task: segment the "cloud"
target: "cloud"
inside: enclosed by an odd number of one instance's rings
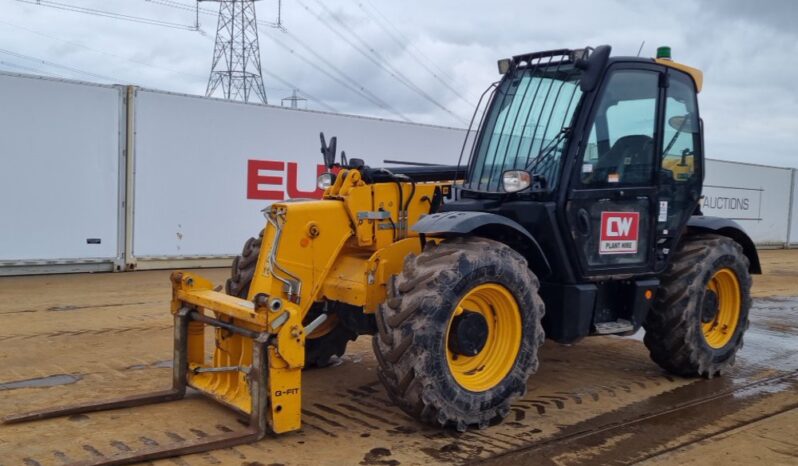
[[[291,84],[264,76],[270,103],[277,104],[296,87],[342,112],[396,118],[394,111],[419,122],[456,126],[469,119],[475,103],[486,86],[498,78],[495,60],[520,53],[555,48],[611,44],[615,55],[635,55],[644,40],[643,56],[652,56],[657,45],[671,45],[676,60],[704,69],[706,81],[699,101],[706,128],[707,154],[714,158],[798,167],[795,150],[798,140],[798,92],[793,83],[798,66],[792,59],[798,52],[794,22],[798,17],[798,3],[791,0],[752,2],[746,0],[658,2],[651,0],[495,1],[490,3],[461,1],[302,0],[283,4],[283,20],[288,33],[263,26],[260,35],[262,67]],[[199,15],[204,34],[102,18],[6,0],[0,31],[3,48],[111,78],[119,82],[186,93],[204,94],[216,27],[214,16]],[[191,0],[58,0],[62,2],[192,26],[194,22]],[[0,54],[0,61],[85,80],[97,80],[89,75]],[[266,22],[275,19],[276,0],[257,2],[259,20]],[[351,88],[372,93],[391,108],[382,108]],[[403,77],[393,77],[384,68],[398,69]],[[353,42],[366,50],[366,57],[346,42]],[[412,87],[419,87],[436,102],[421,96]],[[216,9],[215,3],[203,2],[201,8]],[[317,102],[309,101],[308,108],[321,108]],[[317,15],[340,33],[329,30]]]
[[[727,20],[731,21],[757,24],[793,35],[798,35],[798,30],[795,26],[798,19],[798,3],[793,0],[769,0],[765,3],[746,0],[727,0],[723,1],[711,0],[699,0],[701,8],[715,19],[722,21]]]

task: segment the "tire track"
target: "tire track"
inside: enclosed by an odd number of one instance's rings
[[[142,332],[154,330],[158,330],[173,329],[173,323],[159,325],[123,327],[107,327],[96,329],[66,330],[56,331],[44,333],[22,334],[0,335],[0,341],[27,340],[38,338],[73,337],[77,336],[92,335],[115,334],[130,332]]]
[[[753,381],[720,391],[710,395],[691,399],[678,405],[646,413],[624,421],[611,422],[600,426],[592,426],[596,419],[589,419],[578,425],[571,426],[562,433],[511,451],[506,451],[492,457],[489,464],[504,464],[527,463],[540,460],[533,455],[544,450],[550,451],[575,442],[582,441],[597,445],[602,443],[601,439],[612,437],[620,432],[634,429],[640,425],[663,417],[689,411],[701,406],[759,388],[788,381],[798,382],[798,370]],[[709,438],[741,426],[737,425],[710,434],[706,434],[697,439],[686,442],[672,448],[677,449]],[[793,403],[777,412],[766,414],[752,420],[745,420],[742,424],[747,424],[791,410],[798,408],[798,403]],[[642,459],[634,459],[639,461],[662,454],[664,451],[657,451]],[[673,392],[665,392],[663,396],[669,395]],[[594,441],[589,439],[593,438],[599,439]],[[571,451],[572,447],[565,450]]]

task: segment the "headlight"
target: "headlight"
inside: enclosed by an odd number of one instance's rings
[[[327,172],[322,174],[318,176],[317,181],[317,187],[322,190],[326,190],[329,187],[333,185],[336,176],[332,173]]]
[[[522,170],[510,170],[504,172],[502,176],[504,190],[507,192],[512,193],[524,190],[530,186],[532,178],[529,172]]]

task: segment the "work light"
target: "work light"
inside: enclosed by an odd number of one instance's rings
[[[329,187],[334,183],[335,178],[333,173],[327,172],[318,176],[317,181],[317,187],[322,190],[324,190]]]
[[[530,186],[532,177],[531,177],[530,173],[524,170],[510,170],[504,172],[502,176],[503,185],[505,192],[516,192],[524,190]]]

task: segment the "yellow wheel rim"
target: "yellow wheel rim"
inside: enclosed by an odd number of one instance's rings
[[[702,322],[702,329],[704,337],[709,346],[716,349],[722,348],[730,341],[736,330],[739,322],[741,305],[741,293],[739,281],[734,271],[728,268],[724,268],[717,271],[712,277],[707,286],[707,290],[714,292],[717,297],[717,311],[713,319],[709,322]]]
[[[469,291],[456,306],[448,324],[445,341],[449,342],[449,332],[455,317],[467,311],[481,314],[487,322],[487,338],[480,352],[472,357],[454,353],[447,344],[447,361],[450,372],[459,385],[470,391],[477,392],[487,391],[500,383],[512,369],[520,350],[522,338],[522,321],[518,304],[510,291],[502,285],[490,283],[477,286]]]

